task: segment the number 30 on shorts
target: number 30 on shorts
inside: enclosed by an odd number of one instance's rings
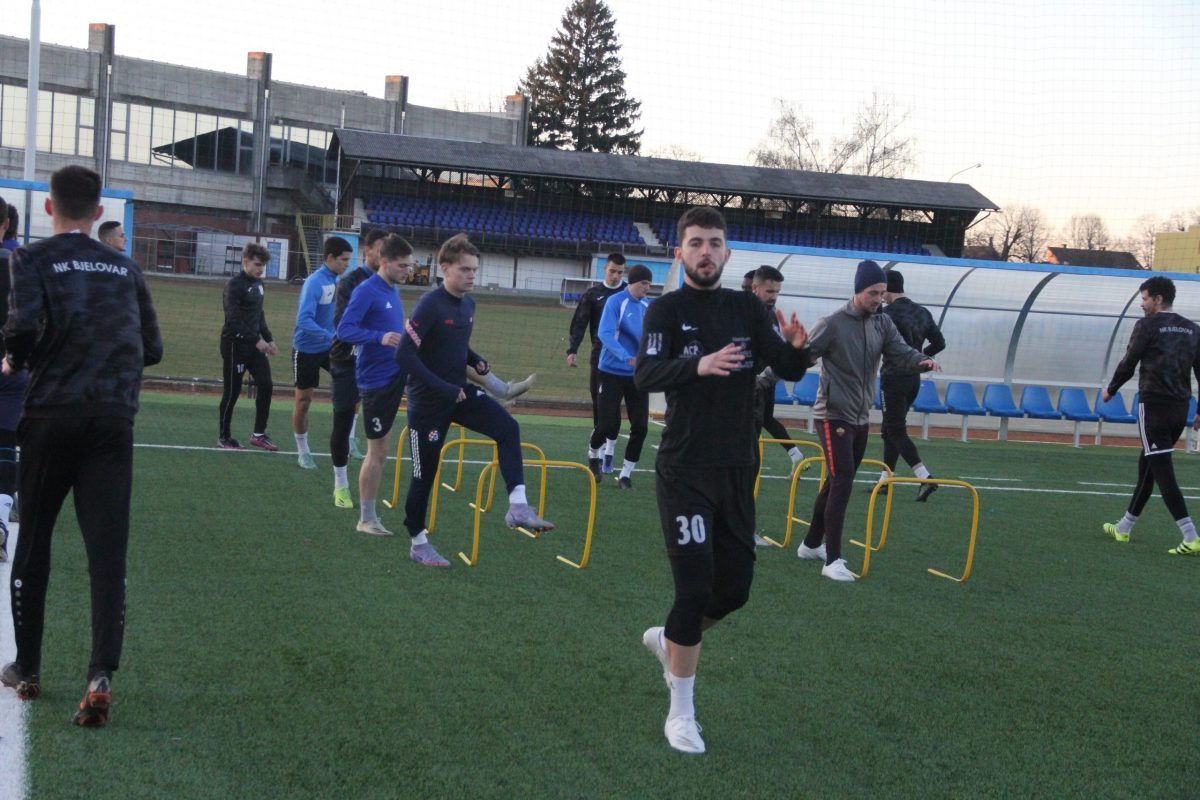
[[[705,522],[701,515],[694,515],[690,519],[685,515],[675,517],[679,527],[679,536],[678,545],[685,546],[692,543],[703,544],[706,538]]]

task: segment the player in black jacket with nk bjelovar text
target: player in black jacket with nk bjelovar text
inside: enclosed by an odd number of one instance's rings
[[[750,293],[720,289],[721,273],[731,253],[725,246],[725,220],[717,209],[703,207],[687,210],[678,223],[680,245],[674,253],[684,266],[684,286],[659,298],[647,311],[635,374],[636,387],[643,392],[666,391],[666,424],[656,462],[656,487],[662,527],[675,584],[675,600],[664,627],[652,627],[643,633],[643,643],[661,661],[672,699],[664,731],[671,747],[689,753],[704,752],[692,700],[702,632],[747,602],[753,575],[755,518],[753,493],[757,461],[754,409],[756,376],[768,365],[784,380],[798,380],[804,375],[808,361],[803,348],[808,335],[794,315],[775,332],[767,307]]]
[[[893,472],[901,456],[918,478],[929,478],[930,474],[907,430],[907,415],[920,390],[921,374],[903,370],[899,365],[885,359],[880,370],[880,386],[883,403],[883,417],[881,432],[884,444],[884,462]],[[932,358],[946,348],[945,340],[930,311],[905,296],[903,275],[894,269],[887,272],[887,290],[884,296],[885,306],[882,311],[889,316],[903,339],[913,348]],[[938,485],[930,482],[921,486],[916,495],[917,502],[925,502]],[[885,480],[889,473],[882,472],[880,480]]]
[[[1143,282],[1139,288],[1144,317],[1136,323],[1125,354],[1107,387],[1101,393],[1106,403],[1133,374],[1140,362],[1139,387],[1140,399],[1136,411],[1142,447],[1138,462],[1138,478],[1127,510],[1120,522],[1103,524],[1103,530],[1119,542],[1128,543],[1132,529],[1157,483],[1162,498],[1182,534],[1182,542],[1167,552],[1174,555],[1200,555],[1200,542],[1175,476],[1172,458],[1175,444],[1184,429],[1192,393],[1191,378],[1193,373],[1200,382],[1200,326],[1172,310],[1176,292],[1173,280],[1157,275]]]
[[[111,699],[111,676],[119,665],[124,633],[126,560],[132,481],[132,434],[143,368],[162,360],[162,344],[155,313],[141,270],[133,260],[90,238],[91,227],[100,214],[100,177],[89,169],[72,165],[53,173],[46,205],[55,234],[14,253],[9,316],[3,330],[6,349],[1,371],[8,376],[29,365],[30,375],[18,436],[22,457],[19,474],[22,520],[10,578],[12,609],[17,649],[16,660],[0,669],[0,681],[26,700],[38,697],[45,601],[50,569],[51,537],[62,504],[69,492],[74,494],[76,516],[86,547],[91,588],[92,651],[87,672],[88,685],[74,723],[96,727],[106,723]]]
[[[248,243],[243,250],[242,268],[226,285],[223,296],[225,321],[221,331],[220,348],[223,364],[223,392],[219,407],[219,447],[240,450],[241,444],[231,436],[232,416],[245,373],[249,372],[254,379],[257,392],[254,428],[250,440],[251,444],[271,452],[278,449],[266,433],[273,390],[273,383],[267,357],[277,354],[277,346],[267,325],[263,308],[264,287],[262,277],[270,257],[269,251],[259,243]]]
[[[604,270],[603,282],[589,288],[582,296],[576,308],[571,321],[566,361],[569,368],[577,365],[577,351],[586,333],[590,337],[591,347],[589,386],[593,415],[593,430],[598,429],[600,424],[599,405],[600,374],[598,365],[602,347],[597,334],[605,303],[609,297],[625,288],[626,284],[622,279],[625,262],[624,256],[619,253],[608,254]],[[602,469],[604,473],[611,473],[616,440],[605,443]]]

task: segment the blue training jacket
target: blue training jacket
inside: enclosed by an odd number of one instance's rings
[[[396,348],[381,344],[382,337],[389,332],[404,333],[404,310],[398,289],[390,285],[376,273],[354,289],[336,331],[337,339],[355,345],[356,356],[356,383],[361,391],[383,388],[392,382],[402,370],[395,360]]]
[[[331,347],[334,334],[334,305],[336,286],[338,276],[326,266],[322,266],[306,278],[300,294],[293,340],[293,349],[305,353],[323,353]]]
[[[635,300],[626,288],[614,294],[605,302],[597,334],[603,347],[597,367],[602,371],[613,375],[632,376],[636,367],[628,362],[636,358],[640,344],[646,310],[650,304],[650,299]]]

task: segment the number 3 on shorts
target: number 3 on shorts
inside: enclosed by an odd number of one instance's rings
[[[702,544],[706,538],[706,533],[703,516],[695,515],[690,518],[682,515],[675,518],[679,528],[680,537],[677,543],[683,547],[691,543]]]
[[[380,418],[376,417],[372,417],[371,421],[374,432],[378,433],[382,431],[382,426]]]

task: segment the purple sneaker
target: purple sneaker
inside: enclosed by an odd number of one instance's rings
[[[415,544],[410,547],[410,552],[409,556],[411,560],[423,566],[439,568],[446,568],[450,566],[449,561],[442,557],[430,543],[427,542],[422,544]]]

